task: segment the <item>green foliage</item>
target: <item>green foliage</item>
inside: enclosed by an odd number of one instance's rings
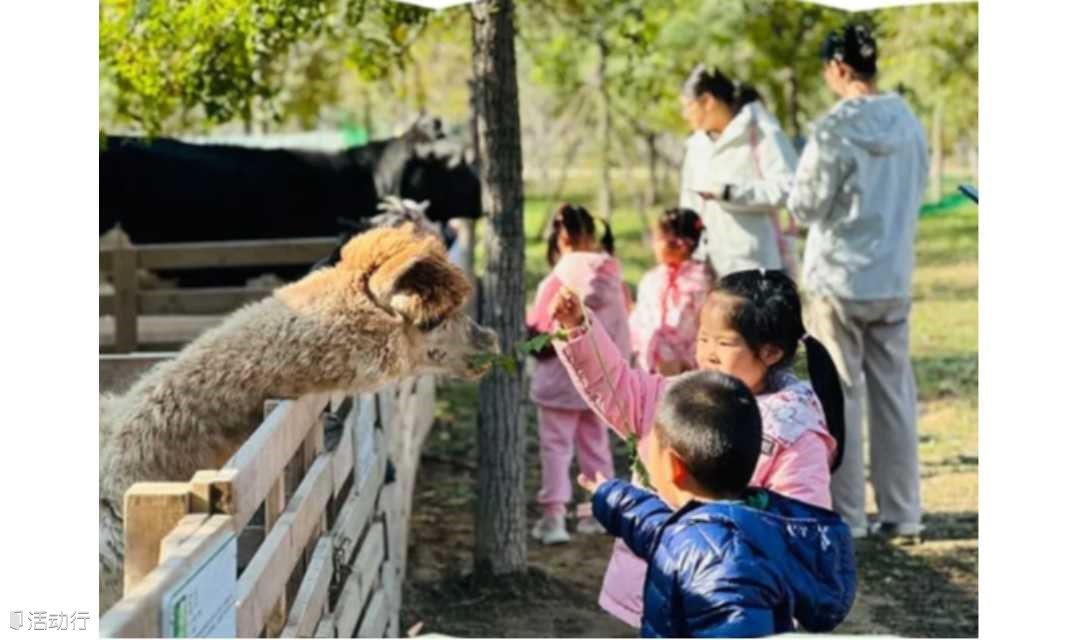
[[[135,122],[151,134],[192,127],[193,122],[214,124],[237,120],[251,124],[256,107],[269,112],[276,122],[293,113],[308,122],[322,103],[333,99],[337,74],[347,66],[367,78],[379,78],[403,59],[408,47],[425,28],[434,12],[388,0],[349,0],[343,3],[330,0],[191,0],[185,3],[166,0],[104,0],[99,11],[99,52],[104,80],[115,85],[113,109],[117,118]],[[278,100],[291,73],[300,78],[287,100]]]
[[[555,340],[565,341],[568,337],[567,331],[560,329],[550,333],[541,333],[527,340],[515,344],[512,354],[498,354],[486,353],[474,355],[470,360],[470,366],[477,369],[486,367],[499,368],[511,375],[515,373],[519,364],[529,355],[540,352]]]
[[[882,86],[893,88],[902,85],[909,100],[925,122],[929,122],[933,109],[940,104],[943,109],[945,147],[950,148],[959,141],[977,142],[978,120],[978,5],[974,3],[932,4],[884,10],[876,13],[883,57],[880,72]]]

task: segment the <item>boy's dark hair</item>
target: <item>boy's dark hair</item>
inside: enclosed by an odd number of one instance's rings
[[[878,52],[876,42],[868,26],[858,23],[849,23],[840,31],[834,31],[830,32],[823,43],[821,51],[821,59],[826,62],[833,60],[845,63],[851,67],[859,79],[865,81],[871,80],[877,74],[877,68],[876,64]]]
[[[718,70],[699,63],[691,72],[683,86],[682,92],[684,96],[697,100],[707,93],[727,105],[733,116],[738,114],[742,107],[761,98],[759,92],[750,85],[731,80],[725,74]]]
[[[718,497],[738,495],[747,487],[758,461],[762,445],[762,422],[757,402],[749,388],[737,378],[715,371],[700,370],[677,377],[669,384],[660,403],[654,428],[660,444],[671,448],[681,459],[694,480],[705,490]]]
[[[697,212],[691,209],[675,207],[665,210],[661,216],[658,225],[661,232],[666,235],[678,239],[685,240],[691,254],[697,247],[704,229],[704,224]]]
[[[553,220],[547,241],[547,260],[550,266],[554,266],[560,256],[558,244],[558,237],[561,229],[565,229],[572,241],[577,242],[583,237],[596,237],[596,229],[593,216],[583,207],[570,204],[564,204],[559,207]],[[604,232],[600,239],[601,246],[606,253],[614,255],[614,238],[609,224],[605,221],[601,220],[604,227]]]
[[[807,365],[811,384],[823,407],[829,432],[837,442],[836,456],[833,465],[835,471],[843,457],[845,437],[844,398],[839,374],[829,353],[819,341],[807,333],[803,323],[801,301],[795,284],[783,271],[758,269],[732,273],[720,279],[714,292],[706,302],[706,306],[723,305],[729,324],[742,338],[750,349],[758,354],[765,345],[773,345],[782,350],[782,358],[771,368],[775,370],[789,367],[793,361],[800,341],[805,345],[807,356]]]

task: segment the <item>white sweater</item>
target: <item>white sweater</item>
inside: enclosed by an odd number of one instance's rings
[[[787,207],[800,223],[810,226],[803,266],[803,287],[810,292],[855,300],[867,300],[910,297],[914,260],[914,243],[918,213],[928,178],[927,146],[922,126],[905,102],[893,93],[842,100],[815,124],[798,165]]]
[[[782,267],[777,235],[770,213],[785,203],[797,156],[789,140],[774,117],[757,101],[745,106],[715,140],[700,130],[689,138],[682,173],[680,206],[697,210],[706,225],[705,249],[708,259],[720,277],[735,271],[756,268],[778,269]],[[720,201],[725,186],[731,184],[731,198],[728,202]],[[715,199],[703,199],[698,192],[715,193]]]

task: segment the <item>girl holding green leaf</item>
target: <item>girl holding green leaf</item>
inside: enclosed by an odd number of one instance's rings
[[[577,392],[564,367],[551,348],[539,348],[537,352],[537,364],[531,383],[530,398],[537,405],[542,472],[542,486],[537,499],[543,514],[532,530],[532,536],[546,545],[569,541],[566,525],[566,506],[572,495],[570,464],[576,450],[579,469],[591,477],[597,472],[613,478],[614,470],[606,426]],[[626,296],[624,292],[621,264],[613,255],[614,243],[610,229],[603,220],[603,233],[598,233],[598,222],[582,207],[565,204],[556,213],[548,240],[548,261],[553,271],[540,282],[535,302],[527,318],[530,333],[536,336],[529,344],[530,350],[555,330],[548,309],[556,294],[566,286],[575,291],[605,329],[623,358],[628,357],[630,346]],[[591,517],[578,521],[578,533],[603,533],[602,529]]]
[[[762,448],[750,484],[824,508],[831,508],[830,469],[843,459],[844,399],[838,371],[823,345],[805,331],[801,317],[801,303],[795,284],[781,271],[752,270],[733,273],[721,278],[701,309],[695,360],[700,368],[718,371],[738,378],[753,392],[761,414]],[[641,458],[646,460],[657,410],[671,378],[630,366],[592,310],[582,304],[574,291],[564,290],[554,298],[549,309],[555,326],[567,332],[567,340],[556,340],[556,353],[582,398],[622,437],[636,444]],[[617,539],[599,599],[600,606],[617,618],[634,626],[640,625],[646,564]],[[806,352],[810,383],[798,379],[789,369],[800,345]]]

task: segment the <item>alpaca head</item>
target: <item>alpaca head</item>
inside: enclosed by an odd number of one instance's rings
[[[446,250],[439,238],[418,230],[411,223],[395,228],[379,228],[356,237],[342,249],[342,260],[337,268],[347,273],[374,305],[399,319],[408,345],[409,354],[403,354],[414,372],[444,374],[467,379],[477,379],[486,371],[486,366],[476,366],[477,356],[500,352],[496,332],[472,322],[464,307],[472,289],[463,271],[449,261]]]

